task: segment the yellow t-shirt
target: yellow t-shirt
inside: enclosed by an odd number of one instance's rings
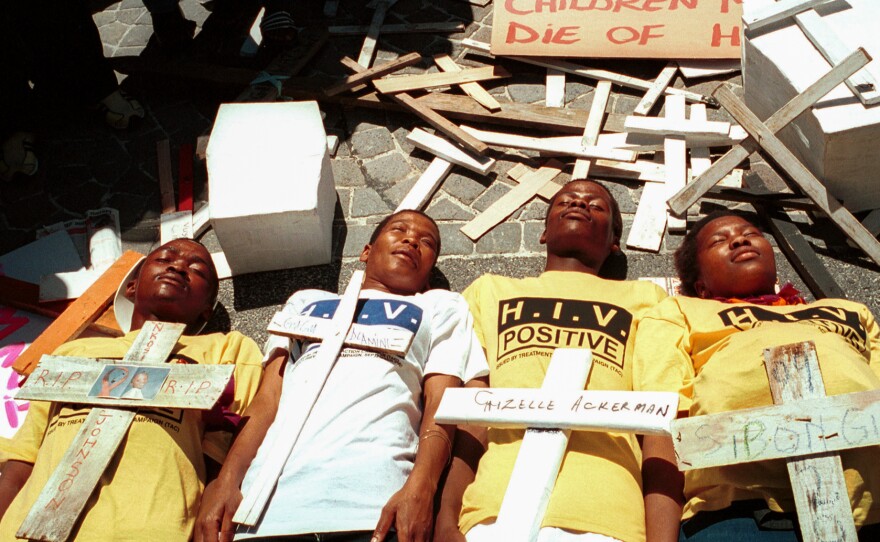
[[[763,358],[764,348],[810,340],[815,343],[827,396],[880,388],[880,329],[866,306],[846,300],[826,299],[805,305],[785,306],[760,306],[744,303],[733,304],[685,297],[670,297],[659,304],[642,319],[636,344],[634,368],[636,389],[678,391],[680,395],[679,409],[691,417],[773,404]],[[724,509],[737,500],[764,499],[772,510],[791,512],[796,510],[784,460],[771,460],[722,467],[694,470],[685,472],[685,505],[683,519],[688,519],[699,511]],[[856,526],[880,522],[880,504],[875,496],[880,494],[880,446],[847,450],[841,453]]]
[[[593,352],[593,363],[586,389],[601,390],[632,390],[633,336],[640,316],[667,294],[653,283],[607,280],[583,273],[553,271],[535,278],[517,279],[488,275],[477,280],[463,292],[474,316],[475,330],[487,354],[490,370],[490,386],[540,388],[555,347],[588,347]],[[641,487],[641,453],[634,435],[613,433],[573,432],[542,525],[582,532],[594,532],[629,542],[643,541],[645,537],[644,508]],[[460,524],[462,532],[497,516],[523,436],[523,430],[489,429],[489,447],[481,459],[475,481],[465,491]]]
[[[105,470],[72,533],[72,539],[93,541],[114,540],[189,541],[205,479],[204,453],[221,462],[230,441],[229,436],[213,432],[205,434],[204,411],[172,409],[142,409],[136,417],[126,437]],[[35,464],[32,473],[0,522],[0,541],[16,540],[15,534],[33,504],[86,418],[90,408],[55,403],[32,402],[24,423],[12,439],[0,439],[0,461],[17,460]],[[181,338],[173,350],[174,362],[209,364],[234,364],[234,398],[228,408],[233,413],[242,414],[255,395],[262,373],[262,355],[254,341],[237,332]],[[56,355],[112,359],[122,359],[138,333],[134,331],[121,338],[92,338],[73,341],[55,350]]]

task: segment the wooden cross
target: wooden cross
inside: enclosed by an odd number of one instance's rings
[[[764,356],[772,396],[776,405],[675,420],[671,427],[679,469],[687,470],[782,458],[786,459],[804,542],[841,540],[855,542],[857,537],[838,451],[859,447],[880,444],[880,431],[876,422],[880,412],[880,390],[825,397],[824,386],[813,342],[805,342],[765,349]]]
[[[860,49],[850,55],[804,91],[790,101],[762,123],[769,132],[777,132],[794,120],[824,96],[871,60],[864,49]],[[667,201],[669,208],[675,213],[681,215],[723,177],[751,154],[759,150],[760,144],[752,137],[748,137],[734,147],[702,174]]]
[[[124,438],[137,413],[137,409],[93,408],[32,507],[17,533],[16,537],[56,542],[66,541],[104,471]],[[97,379],[109,365],[82,358],[62,358],[45,355],[22,390],[22,397],[44,400],[53,400],[91,405],[137,406],[173,406],[177,408],[211,408],[224,389],[234,367],[198,367],[196,371],[178,368],[173,373],[191,385],[198,381],[197,387],[180,388],[169,374],[157,390],[156,399],[129,400],[110,398],[117,396],[109,391],[110,378],[106,379],[109,397],[101,397],[102,393],[90,393],[92,386],[103,382]],[[122,383],[128,383],[134,376],[134,366],[158,370],[157,365],[165,362],[186,327],[182,324],[147,321],[118,367],[127,367],[130,373]],[[204,386],[197,394],[196,388]]]
[[[446,390],[435,415],[437,423],[472,425],[487,425],[497,428],[527,428],[495,525],[498,530],[498,539],[510,542],[532,542],[536,540],[568,443],[571,430],[606,431],[667,435],[677,410],[678,398],[676,393],[660,392],[584,391],[592,362],[590,349],[555,349],[541,389],[495,388],[458,388]]]
[[[353,275],[331,319],[292,315],[282,312],[275,315],[269,331],[312,341],[322,340],[313,363],[320,368],[319,374],[307,381],[294,379],[289,385],[293,387],[291,395],[296,403],[279,414],[276,422],[287,428],[271,443],[265,443],[270,451],[252,486],[244,497],[233,518],[234,522],[251,526],[256,525],[275,487],[284,467],[331,372],[344,345],[396,355],[405,355],[412,340],[412,333],[392,327],[375,326],[364,326],[353,323],[365,272],[358,270]]]

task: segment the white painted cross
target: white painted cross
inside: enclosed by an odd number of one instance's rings
[[[667,435],[677,410],[678,397],[675,392],[583,391],[592,365],[590,349],[555,349],[541,389],[495,388],[454,388],[446,391],[435,415],[435,421],[448,424],[483,425],[500,428],[527,428],[495,525],[498,530],[498,539],[507,542],[532,542],[536,540],[568,443],[571,430],[607,431]]]
[[[59,542],[66,541],[105,469],[120,445],[137,413],[137,409],[93,408],[85,419],[80,430],[51,476],[16,534],[20,538]],[[115,396],[109,388],[113,386],[109,373],[101,373],[115,364],[99,364],[92,360],[44,356],[22,391],[28,398],[54,400],[94,405],[135,406],[139,407],[172,405],[176,408],[211,408],[228,382],[232,367],[200,367],[195,372],[177,367],[173,374],[189,379],[188,384],[208,382],[198,394],[193,387],[179,388],[168,375],[156,391],[157,402],[147,398],[140,400],[109,399],[98,395]],[[186,327],[182,324],[147,321],[117,369],[124,366],[131,373],[118,383],[130,382],[134,377],[135,367],[156,371],[169,367],[164,364]],[[96,379],[103,374],[107,374],[105,389],[95,393],[91,392],[93,385],[100,389],[102,382]],[[201,395],[195,402],[189,398]]]
[[[233,518],[235,523],[253,526],[258,522],[308,418],[335,364],[344,345],[404,356],[412,340],[411,332],[380,326],[364,326],[353,323],[365,272],[359,270],[354,272],[331,320],[314,317],[297,316],[282,312],[277,314],[270,325],[270,332],[312,341],[322,340],[314,360],[315,366],[321,368],[320,374],[307,381],[295,379],[284,385],[292,387],[290,395],[297,403],[279,414],[275,423],[280,423],[286,428],[268,448],[270,452],[252,486],[244,497]]]
[[[785,458],[792,485],[801,531],[805,542],[856,541],[857,537],[840,458],[836,452],[848,449],[880,444],[880,430],[876,421],[880,415],[880,390],[825,397],[824,386],[813,342],[806,342],[765,349],[764,355],[771,393],[776,405],[681,419],[672,422],[672,433],[679,469],[686,470]]]

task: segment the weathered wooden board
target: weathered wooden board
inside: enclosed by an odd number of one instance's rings
[[[841,460],[839,454],[834,453],[805,458],[788,458],[786,461],[802,534],[805,542],[858,541]],[[764,356],[772,397],[776,404],[792,402],[807,398],[825,397],[825,389],[816,353],[815,346],[811,341],[765,349]]]
[[[394,211],[396,213],[405,210],[422,210],[427,204],[433,195],[451,171],[453,167],[452,163],[440,157],[435,157]]]
[[[484,424],[501,428],[565,428],[574,430],[628,432],[643,434],[670,435],[671,425],[677,413],[678,397],[677,393],[667,392],[595,391],[522,388],[491,388],[487,389],[457,388],[445,392],[435,417],[439,423],[452,423],[466,425]]]
[[[500,103],[477,82],[469,82],[459,85],[461,89],[488,110],[493,111],[499,111],[501,107]],[[434,60],[440,69],[447,72],[458,72],[462,70],[449,55],[444,54],[434,55]]]
[[[828,3],[833,0],[780,0],[774,3],[766,5],[750,11],[743,13],[743,23],[747,30],[754,31],[782,20],[817,6]]]
[[[636,106],[634,110],[633,114],[642,116],[647,115],[654,106],[659,98],[670,84],[677,73],[678,67],[673,61],[665,66],[651,86]]]
[[[663,183],[648,182],[643,189],[630,231],[626,241],[626,247],[655,252],[659,251],[666,228],[668,213],[666,208],[663,204],[668,195],[665,185],[665,167]],[[655,154],[655,160],[659,161],[663,159],[660,153]]]
[[[597,158],[627,162],[634,162],[637,155],[633,151],[617,149],[611,149],[594,146],[582,146],[579,141],[560,141],[561,138],[537,138],[512,134],[485,131],[462,125],[461,129],[487,144],[516,148],[544,151],[574,156],[581,158]]]
[[[566,78],[565,73],[553,68],[548,68],[546,76],[545,105],[549,107],[563,107],[565,98],[565,88]]]
[[[17,537],[56,542],[67,540],[88,499],[94,490],[100,477],[126,434],[136,414],[136,410],[121,410],[105,408],[96,408],[91,410],[73,441],[47,482],[16,534]],[[159,363],[167,358],[185,329],[185,325],[159,322],[146,322],[123,360],[129,363]]]
[[[681,136],[667,135],[664,140],[665,187],[667,196],[661,205],[665,208],[665,200],[673,195],[685,186],[687,179],[687,147],[685,139]],[[685,100],[680,96],[667,96],[665,103],[665,117],[670,120],[680,120],[686,118],[686,107]],[[683,232],[686,228],[686,219],[672,215],[667,208],[667,227],[668,231]]]
[[[510,73],[501,66],[488,66],[485,67],[465,69],[457,72],[440,72],[379,79],[372,81],[375,87],[384,94],[391,94],[416,90],[421,90],[482,81],[492,80],[509,77]]]
[[[346,345],[366,350],[403,356],[407,353],[413,339],[413,332],[392,326],[365,325],[353,323],[344,339]],[[314,342],[330,336],[334,328],[333,320],[316,317],[290,314],[280,310],[273,317],[267,329],[271,333]]]
[[[394,72],[411,65],[419,63],[422,59],[419,53],[413,52],[398,58],[398,59],[379,65],[347,77],[341,82],[329,88],[325,91],[328,96],[332,96],[359,86],[372,80]]]
[[[624,127],[627,132],[658,135],[665,137],[672,136],[701,136],[705,137],[718,136],[729,136],[731,129],[731,124],[727,122],[715,121],[700,121],[682,118],[630,116],[625,119]]]
[[[407,136],[407,141],[421,149],[442,158],[447,161],[483,175],[487,174],[496,161],[492,158],[479,155],[474,156],[446,140],[416,127]]]
[[[863,49],[859,49],[833,68],[803,92],[794,98],[767,119],[764,123],[768,130],[775,133],[792,121],[847,78],[869,62],[870,58]],[[759,148],[759,143],[750,137],[735,146],[716,162],[705,172],[668,201],[669,208],[678,215],[683,213],[724,176]]]
[[[607,81],[600,81],[597,84],[594,92],[589,115],[581,142],[582,146],[597,146],[607,105],[611,90],[611,83]],[[588,178],[590,168],[592,164],[591,160],[582,159],[578,159],[575,163],[574,169],[572,175],[572,179],[584,179]]]
[[[156,388],[154,397],[148,397],[149,390],[145,388],[143,399],[126,398],[124,393],[136,370],[132,365],[119,361],[66,357],[45,355],[32,374],[16,394],[16,399],[51,401],[97,406],[126,407],[151,407],[193,409],[211,409],[221,395],[234,371],[234,365],[209,365],[165,364],[145,367],[162,378],[152,387]],[[120,371],[114,376],[125,375],[115,382],[108,383],[106,390],[98,391],[103,376],[114,371]]]
[[[324,370],[307,381],[293,379],[290,384],[292,388],[291,396],[296,399],[290,409],[278,414],[284,417],[278,421],[289,429],[271,443],[270,452],[248,493],[244,496],[233,518],[233,522],[248,525],[256,525],[277,483],[278,479],[321,392],[336,362],[355,315],[360,291],[364,277],[363,270],[356,270],[353,275],[337,307],[331,322],[331,333],[324,337],[313,362],[316,367],[320,367]]]
[[[372,62],[381,28],[388,10],[395,4],[397,0],[382,0],[377,2],[373,16],[366,37],[364,41],[357,61],[359,65],[365,68],[369,68]]]

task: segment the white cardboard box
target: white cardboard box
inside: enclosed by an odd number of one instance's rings
[[[877,150],[877,142],[880,137],[880,105],[864,106],[845,85],[840,85],[778,134],[783,141],[847,208],[854,212],[880,207],[880,154]],[[743,44],[743,85],[746,104],[763,120],[828,71],[830,66],[793,20],[788,19],[755,32],[747,32]],[[852,51],[861,46],[875,59],[864,68],[880,81],[880,64],[876,59],[880,56],[880,0],[848,0],[848,2],[833,2],[816,10],[836,36]],[[772,2],[772,0],[750,0],[743,3],[744,14]]]
[[[336,198],[335,187],[327,149],[326,136],[317,102],[239,103],[221,105],[210,138],[207,151],[211,222],[233,275],[329,263],[331,259],[332,227]]]

